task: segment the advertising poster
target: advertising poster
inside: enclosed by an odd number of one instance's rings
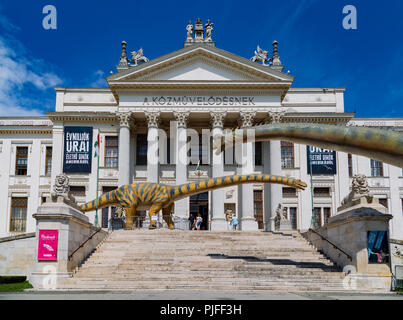
[[[329,150],[311,146],[307,146],[307,166],[308,174],[311,174],[311,165],[312,167],[312,175],[334,175],[337,173],[336,164],[336,151]]]
[[[39,230],[38,249],[38,261],[46,260],[49,261],[56,261],[57,259],[58,236],[58,230]]]
[[[74,126],[72,127],[64,127],[64,143],[63,166],[63,173],[91,173],[92,153],[92,137],[93,127],[82,127]]]

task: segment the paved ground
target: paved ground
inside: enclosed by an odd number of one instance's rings
[[[93,292],[87,291],[74,292],[70,291],[54,291],[50,292],[40,291],[28,291],[20,293],[0,293],[0,300],[200,300],[296,300],[403,300],[403,294],[385,293],[368,294],[346,293],[302,292],[295,293],[264,291],[238,291],[234,292],[222,291],[151,291],[124,291],[120,292],[102,291]]]

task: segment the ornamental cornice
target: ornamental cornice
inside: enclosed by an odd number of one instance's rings
[[[247,81],[255,81],[258,79],[263,82],[266,78],[259,76],[252,77],[250,73],[231,67],[227,64],[221,63],[223,62],[214,61],[215,63],[209,58],[201,55],[198,56],[195,56],[190,59],[181,61],[181,62],[173,64],[167,67],[154,71],[142,76],[136,77],[136,80],[150,80],[153,78],[157,78],[162,75],[167,74],[171,72],[179,69],[193,64],[196,62],[202,62],[217,69],[233,74],[245,79]],[[274,78],[271,79],[275,80]]]
[[[52,129],[29,129],[20,128],[16,129],[0,129],[0,135],[47,135],[51,136],[52,134]]]
[[[95,112],[50,112],[46,115],[54,122],[93,122],[112,123],[116,123],[117,119],[115,113]]]

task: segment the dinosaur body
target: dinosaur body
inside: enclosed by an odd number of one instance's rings
[[[101,196],[97,199],[82,205],[81,211],[85,212],[108,206],[118,205],[126,209],[126,227],[130,228],[133,223],[133,217],[141,210],[149,210],[150,222],[150,228],[156,228],[156,222],[155,218],[158,212],[162,209],[164,219],[170,228],[173,228],[173,223],[171,215],[172,208],[175,201],[197,194],[216,189],[246,183],[260,182],[281,184],[303,190],[307,185],[303,182],[296,179],[279,176],[260,174],[251,174],[247,175],[234,175],[215,178],[173,186],[147,182],[122,186]]]
[[[255,141],[278,140],[284,140],[296,143],[315,146],[333,150],[365,156],[377,160],[399,167],[403,167],[403,133],[381,129],[362,127],[343,126],[316,124],[282,123],[275,123],[273,124],[247,127],[242,130],[242,136],[243,142],[247,142],[247,131],[253,128],[255,136]],[[223,152],[226,146],[231,146],[235,137],[232,133],[215,139],[214,144],[217,153]]]

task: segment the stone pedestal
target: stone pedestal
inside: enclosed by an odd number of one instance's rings
[[[279,231],[290,231],[292,230],[291,221],[289,220],[281,220],[280,222]]]
[[[349,203],[351,206],[342,207],[338,214],[329,218],[326,225],[313,231],[308,231],[304,235],[317,249],[322,251],[342,268],[346,268],[351,272],[348,276],[351,281],[351,285],[355,286],[360,289],[373,290],[382,290],[389,291],[391,287],[391,272],[390,263],[369,263],[368,252],[368,231],[386,231],[389,236],[389,221],[393,216],[385,213],[387,209],[378,203],[378,199],[374,199],[362,197]],[[319,234],[332,243],[330,244],[317,235]],[[340,249],[344,251],[344,253],[334,247],[332,244],[336,245]]]
[[[36,219],[36,236],[35,263],[33,271],[30,277],[30,281],[35,289],[57,289],[57,283],[64,278],[71,277],[75,268],[81,264],[84,260],[108,234],[107,231],[101,230],[95,234],[98,229],[93,226],[89,221],[88,217],[79,211],[64,203],[60,202],[55,202],[51,203],[46,203],[38,208],[38,212],[32,216]],[[57,257],[57,261],[38,261],[38,241],[39,230],[58,230]],[[84,246],[71,255],[76,249],[92,235],[92,239],[87,242]]]

